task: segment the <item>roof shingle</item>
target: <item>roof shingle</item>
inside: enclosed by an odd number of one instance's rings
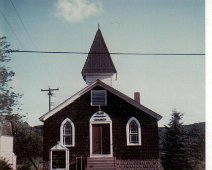
[[[94,39],[88,55],[85,63],[81,73],[84,79],[87,74],[94,73],[117,73],[116,69],[114,65],[109,52],[106,45],[100,29],[98,28]]]
[[[134,106],[140,110],[141,110],[151,116],[158,120],[159,120],[163,117],[162,116],[153,111],[146,107],[140,104],[131,98],[117,90],[110,86],[106,84],[99,80],[96,80],[96,81],[89,85],[72,96],[59,105],[49,112],[40,117],[39,119],[44,122],[47,119],[53,115],[59,112],[59,111],[75,101],[75,100],[79,98],[84,94],[93,89],[94,87],[99,86],[103,87],[104,89],[109,91],[115,95],[121,98],[133,106]]]

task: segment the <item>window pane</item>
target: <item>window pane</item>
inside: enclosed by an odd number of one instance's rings
[[[68,122],[67,121],[64,125],[63,129],[63,133],[66,134],[72,134],[72,127],[70,123]]]
[[[132,120],[129,124],[129,143],[134,144],[139,144],[139,128],[137,122],[134,120]]]
[[[66,122],[63,127],[63,144],[66,145],[72,145],[72,126],[70,122]]]
[[[64,136],[64,145],[72,145],[72,137],[70,136]]]
[[[129,138],[130,136],[129,140],[130,138],[130,143],[139,143],[138,138],[138,134],[130,134]]]
[[[138,133],[138,125],[137,124],[134,120],[130,122],[129,129],[130,133]]]

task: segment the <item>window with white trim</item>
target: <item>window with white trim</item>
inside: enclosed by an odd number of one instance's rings
[[[107,91],[105,90],[91,90],[91,106],[106,106],[107,104]]]
[[[128,145],[134,146],[139,145],[141,145],[141,127],[139,121],[134,117],[132,117],[132,119],[131,117],[127,123],[126,128],[127,144]]]
[[[60,141],[62,145],[72,147],[70,146],[75,146],[75,128],[73,123],[70,119],[66,118],[68,119],[65,119],[62,123],[60,127]]]

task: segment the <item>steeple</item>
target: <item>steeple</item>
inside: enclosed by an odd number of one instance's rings
[[[93,82],[98,79],[110,85],[112,85],[113,77],[117,72],[112,60],[110,54],[106,45],[100,29],[98,24],[98,29],[97,31],[91,47],[85,63],[81,73],[82,73],[83,79],[87,82],[85,83],[89,84]]]

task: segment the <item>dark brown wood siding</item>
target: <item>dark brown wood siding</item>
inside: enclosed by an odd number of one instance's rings
[[[158,136],[158,131],[157,120],[126,102],[115,95],[107,91],[107,99],[108,103],[107,106],[102,106],[101,109],[109,115],[112,121],[113,145],[113,151],[114,155],[119,159],[159,159]],[[74,158],[77,156],[89,156],[90,152],[89,122],[90,119],[93,114],[98,111],[99,108],[94,106],[90,106],[90,92],[87,92],[68,106],[64,108],[49,118],[44,122],[44,161],[49,161],[49,150],[54,146],[60,141],[60,126],[63,121],[67,118],[71,119],[75,126],[75,147],[69,147],[70,159]],[[126,125],[128,121],[131,117],[135,117],[139,121],[141,125],[142,139],[142,146],[127,146],[126,133]],[[102,89],[102,87],[98,86],[94,89]]]

